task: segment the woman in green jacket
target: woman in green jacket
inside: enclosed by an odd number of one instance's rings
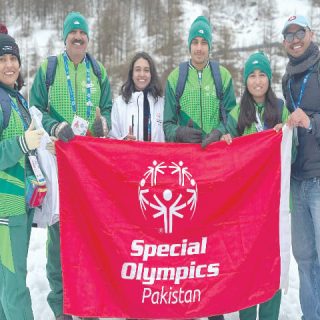
[[[39,146],[43,131],[34,129],[28,109],[27,102],[19,92],[23,83],[20,73],[21,64],[18,46],[13,38],[6,34],[0,34],[0,319],[7,320],[34,320],[31,305],[30,293],[26,285],[27,265],[27,257],[33,214],[31,209],[26,203],[26,178],[31,172],[31,167],[27,155]]]
[[[268,59],[263,52],[258,52],[251,55],[245,63],[244,74],[243,73],[244,79],[245,89],[239,104],[230,112],[227,123],[227,128],[228,134],[222,136],[220,140],[225,140],[228,144],[232,142],[232,137],[236,137],[258,132],[275,127],[277,130],[281,128],[283,123],[287,120],[289,113],[288,109],[283,105],[283,101],[275,96],[271,86],[272,73],[269,60]]]
[[[220,139],[226,141],[229,145],[232,141],[232,137],[242,136],[272,128],[278,131],[282,127],[282,123],[287,120],[289,113],[282,100],[277,99],[271,87],[271,83],[272,73],[269,60],[262,52],[258,52],[251,55],[245,63],[244,76],[245,90],[241,98],[240,105],[237,105],[230,113],[228,118],[227,127],[228,134],[223,135]],[[281,291],[279,289],[271,299],[259,305],[259,320],[278,320],[281,298]],[[257,305],[240,311],[240,320],[256,320],[258,307]]]

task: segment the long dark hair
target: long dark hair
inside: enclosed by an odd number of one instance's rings
[[[21,71],[20,72],[16,82],[15,87],[19,92],[24,85],[24,80],[22,76]]]
[[[141,58],[145,59],[149,63],[151,78],[149,85],[143,90],[150,93],[154,98],[157,102],[158,97],[163,95],[163,90],[157,72],[155,64],[153,60],[150,55],[145,52],[137,52],[132,59],[129,69],[127,81],[122,85],[120,93],[127,104],[131,98],[132,93],[136,91],[134,83],[132,79],[134,65],[137,60]]]
[[[240,111],[238,120],[238,124],[237,128],[239,135],[243,135],[245,129],[250,126],[254,123],[256,123],[256,110],[255,103],[254,99],[248,90],[246,85],[245,91],[242,96],[240,103]],[[278,106],[278,100],[269,83],[269,87],[266,93],[266,96],[264,104],[264,108],[263,121],[269,129],[270,128],[274,127],[276,124],[281,122],[281,118],[280,109]]]

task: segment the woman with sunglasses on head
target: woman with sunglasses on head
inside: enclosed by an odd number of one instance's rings
[[[11,320],[34,320],[29,290],[26,285],[27,267],[27,258],[33,215],[33,211],[26,202],[27,177],[32,175],[28,155],[39,146],[43,133],[42,129],[36,130],[30,116],[27,102],[19,92],[23,84],[20,69],[21,64],[18,46],[13,38],[6,34],[0,34],[0,319]]]
[[[121,95],[116,98],[113,105],[111,117],[112,123],[112,128],[109,134],[110,137],[118,139],[159,142],[165,142],[163,127],[163,112],[164,100],[162,96],[163,91],[160,82],[153,59],[146,52],[137,52],[131,61],[126,82],[121,86]]]
[[[282,100],[277,99],[271,87],[271,83],[272,73],[269,60],[262,52],[258,52],[251,55],[245,63],[244,72],[244,79],[245,89],[240,102],[230,113],[228,118],[227,127],[228,133],[220,138],[230,144],[233,137],[242,136],[272,128],[278,131],[282,127],[282,123],[287,120],[289,113]],[[281,290],[278,290],[271,299],[259,305],[259,320],[278,320],[281,298]],[[257,305],[240,311],[240,320],[257,320]]]

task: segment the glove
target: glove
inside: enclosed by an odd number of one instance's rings
[[[105,118],[106,117],[101,116],[100,108],[98,106],[96,109],[96,116],[94,121],[93,126],[94,135],[97,137],[107,137],[109,129],[108,131],[108,129],[107,122]]]
[[[63,141],[66,142],[74,138],[74,133],[71,127],[66,121],[59,123],[54,130],[54,136]]]
[[[177,142],[190,143],[200,143],[202,140],[202,134],[201,130],[193,128],[193,121],[190,119],[186,127],[182,126],[178,127],[178,128],[176,131],[176,138]]]
[[[204,148],[208,145],[214,142],[219,141],[221,136],[222,136],[221,132],[219,130],[213,129],[210,134],[207,134],[205,138],[202,142],[201,146]]]
[[[44,133],[43,129],[39,129],[35,130],[34,121],[32,120],[30,125],[28,129],[25,131],[24,136],[24,140],[26,145],[29,150],[33,150],[39,147],[40,146],[41,138],[42,137]]]

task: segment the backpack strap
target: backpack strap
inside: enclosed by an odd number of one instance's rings
[[[94,73],[97,77],[99,81],[100,88],[101,88],[102,82],[102,75],[101,71],[100,66],[96,59],[88,53],[86,55],[91,64]]]
[[[176,89],[176,99],[177,113],[179,113],[181,109],[180,102],[181,101],[179,101],[183,93],[185,86],[189,69],[189,63],[190,62],[186,61],[179,64],[179,75],[177,84]]]
[[[210,60],[210,66],[215,85],[216,93],[216,95],[219,100],[220,119],[223,123],[225,127],[227,123],[227,117],[226,112],[223,101],[224,97],[222,81],[220,70],[220,67],[218,62],[213,60]]]
[[[11,114],[11,104],[9,95],[6,93],[4,89],[0,88],[0,105],[2,109],[3,115],[3,129],[6,129],[8,126]]]
[[[45,80],[47,91],[49,91],[50,86],[53,84],[56,72],[57,64],[58,61],[57,56],[50,56],[47,58],[48,60],[46,75],[46,80]],[[100,87],[101,87],[102,81],[102,75],[101,71],[100,66],[96,60],[88,53],[86,55],[88,59],[91,64],[94,73],[97,77],[98,78]]]
[[[50,86],[53,84],[55,76],[57,64],[57,56],[49,56],[47,59],[48,61],[46,73],[46,78],[45,80],[47,91],[49,91]]]
[[[219,100],[220,119],[221,119],[225,126],[227,122],[227,117],[223,101],[224,97],[222,81],[219,63],[216,61],[210,60],[210,67],[215,86],[216,91],[216,95]],[[189,62],[187,61],[179,64],[179,75],[177,84],[176,89],[176,99],[177,113],[179,113],[181,108],[179,101],[183,93],[185,86],[188,74],[189,68]]]

